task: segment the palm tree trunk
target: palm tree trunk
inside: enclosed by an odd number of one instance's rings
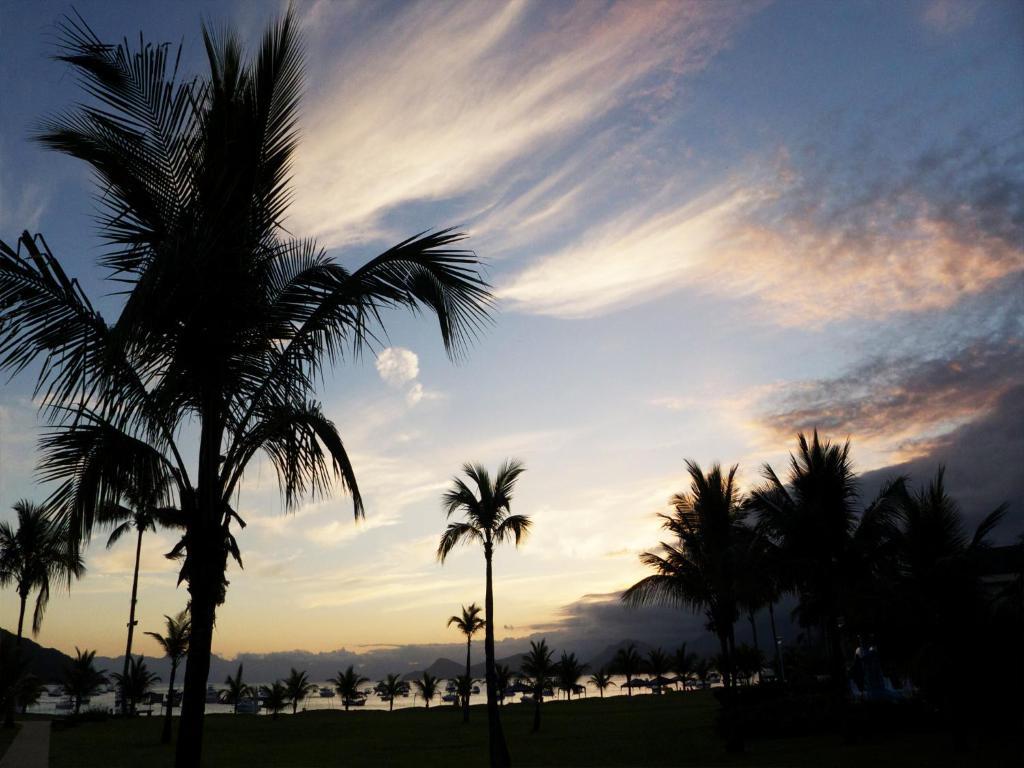
[[[467,635],[467,642],[466,665],[466,679],[467,689],[462,697],[463,715],[463,723],[469,723],[469,702],[471,683],[470,675],[471,665],[471,635]]]
[[[27,603],[28,593],[24,592],[19,588],[20,607],[15,648],[15,652],[16,656],[20,656],[20,651],[22,640],[24,619]],[[4,714],[4,728],[13,728],[15,716],[15,698],[11,696]]]
[[[172,720],[173,698],[174,685],[177,667],[177,661],[172,661],[169,680],[167,704],[167,710],[165,716],[161,738],[161,743],[165,744],[170,743],[172,728]]]
[[[216,403],[209,397],[203,408],[200,447],[197,503],[186,529],[188,576],[191,601],[191,634],[185,673],[183,697],[175,759],[175,768],[194,768],[201,764],[202,743],[205,709],[205,690],[208,681],[217,598],[223,579],[227,555],[223,540],[219,471],[220,451],[224,426]]]
[[[501,723],[497,702],[494,639],[494,622],[492,572],[492,544],[489,531],[485,543],[486,578],[485,599],[485,662],[490,764],[494,768],[505,768],[510,765],[510,758]]]
[[[393,710],[394,696],[390,696],[392,697],[389,697],[389,712]]]
[[[752,631],[752,637],[754,649],[759,652],[760,651],[758,639],[758,635],[754,612],[749,610],[748,614],[748,618]]]
[[[768,605],[772,638],[772,643],[774,651],[775,671],[780,680],[782,679],[780,649],[779,646],[779,639],[777,633],[774,615],[774,603],[770,601]]]
[[[540,717],[541,697],[538,692],[535,696],[535,705],[532,732],[539,732],[540,728]]]
[[[135,615],[137,599],[137,592],[142,540],[144,528],[139,526],[138,531],[133,576],[126,648],[122,679],[127,681],[132,650],[134,628],[136,624]],[[129,711],[129,698],[126,694],[126,691],[122,691],[122,714],[127,715]]]

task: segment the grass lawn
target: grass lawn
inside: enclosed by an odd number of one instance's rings
[[[514,765],[637,765],[844,766],[868,768],[950,765],[1014,765],[1010,754],[953,754],[946,737],[917,735],[852,746],[836,735],[752,742],[743,756],[727,755],[712,727],[717,705],[706,692],[544,703],[541,733],[531,734],[532,706],[519,703],[502,708],[503,723]],[[474,706],[469,727],[462,724],[459,711],[449,706],[422,710],[343,712],[319,711],[278,718],[220,715],[206,717],[204,765],[219,768],[238,766],[315,768],[321,766],[474,766],[487,764],[486,709]],[[52,768],[127,767],[161,768],[172,764],[172,748],[157,745],[161,722],[157,718],[87,723],[51,734],[51,764]]]
[[[0,726],[0,758],[2,758],[10,744],[18,733],[18,726],[16,723],[15,728],[11,729]]]

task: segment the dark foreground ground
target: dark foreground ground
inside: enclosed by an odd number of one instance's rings
[[[705,692],[544,703],[542,710],[542,731],[532,735],[532,707],[523,703],[503,707],[502,718],[514,765],[592,766],[633,765],[847,766],[865,768],[928,766],[1023,765],[1015,747],[990,743],[977,752],[953,752],[949,739],[942,734],[882,738],[857,745],[847,744],[837,735],[751,741],[743,755],[727,755],[713,727],[718,704]],[[277,718],[222,715],[207,716],[204,763],[211,768],[286,766],[313,768],[321,766],[414,766],[418,768],[485,765],[486,761],[486,713],[483,707],[474,707],[468,727],[454,708],[440,707],[422,710],[344,712],[318,711]],[[172,765],[172,749],[157,744],[161,722],[156,717],[125,721],[91,722],[52,732],[51,765],[55,768],[119,767],[158,768]]]

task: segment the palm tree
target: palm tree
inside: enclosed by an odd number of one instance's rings
[[[74,714],[79,714],[83,699],[90,697],[108,682],[106,675],[94,668],[95,651],[81,651],[76,647],[76,657],[64,668],[62,684],[65,693],[74,699]]]
[[[27,708],[38,703],[43,693],[46,689],[42,679],[32,674],[28,674],[22,678],[17,688],[16,698],[17,706],[20,708],[22,716],[27,713]]]
[[[478,541],[483,544],[486,567],[485,575],[485,660],[490,762],[492,766],[508,766],[510,762],[498,711],[495,670],[492,559],[494,546],[510,539],[518,546],[529,530],[530,520],[527,516],[511,514],[510,510],[514,488],[525,467],[518,460],[506,460],[492,482],[490,475],[482,465],[466,463],[462,470],[477,488],[474,492],[460,477],[453,478],[451,488],[444,494],[443,503],[447,519],[459,511],[465,516],[465,521],[449,523],[439,543],[437,555],[442,564],[457,544]]]
[[[40,630],[53,581],[64,582],[69,589],[73,579],[81,577],[85,570],[84,562],[77,548],[70,547],[65,523],[53,517],[44,507],[25,500],[21,500],[12,505],[17,517],[17,528],[13,528],[8,521],[0,522],[0,586],[14,585],[20,603],[16,643],[20,648],[26,607],[29,597],[33,591],[37,592],[32,622],[32,634],[37,635]]]
[[[556,676],[559,690],[565,691],[568,699],[570,699],[588,665],[580,663],[575,654],[563,651],[560,659],[556,666]]]
[[[156,531],[157,526],[180,528],[182,521],[180,511],[160,505],[166,501],[168,483],[161,481],[158,486],[146,488],[132,487],[125,490],[123,497],[124,504],[110,504],[97,513],[97,522],[114,526],[107,540],[106,547],[110,548],[124,535],[134,530],[136,534],[136,542],[125,658],[122,675],[128,676],[135,627],[137,623],[135,616],[137,603],[138,581],[143,536],[146,531]],[[127,714],[128,701],[122,699],[123,714]]]
[[[673,496],[674,514],[662,514],[663,528],[675,537],[676,543],[661,543],[661,554],[645,552],[640,561],[657,571],[629,588],[621,598],[628,604],[636,606],[654,604],[702,609],[708,620],[708,627],[719,639],[727,688],[732,685],[731,652],[735,642],[733,628],[738,615],[736,574],[738,556],[749,540],[750,531],[743,526],[742,500],[735,484],[736,465],[725,476],[717,463],[705,474],[696,462],[688,461],[687,466],[691,481],[690,491]]]
[[[291,668],[290,673],[284,682],[288,697],[291,702],[294,715],[297,711],[298,704],[309,695],[317,690],[317,686],[309,681],[308,677],[306,672],[299,672],[295,668]]]
[[[429,708],[430,701],[438,694],[438,678],[425,671],[421,678],[413,681],[413,684],[424,700],[426,708]]]
[[[389,702],[389,711],[393,711],[394,699],[402,693],[404,687],[399,674],[388,674],[385,680],[380,683],[380,690],[383,695]]]
[[[605,667],[590,675],[589,682],[595,686],[598,690],[601,698],[604,696],[604,692],[609,686],[616,685],[611,679],[611,675]]]
[[[161,739],[161,743],[169,743],[171,738],[172,720],[172,713],[174,701],[174,685],[178,666],[187,653],[190,640],[191,624],[187,607],[174,617],[165,615],[166,629],[166,634],[162,635],[154,632],[145,633],[157,641],[166,657],[171,661],[171,667],[168,686],[167,703]]]
[[[160,678],[149,670],[146,665],[142,655],[129,659],[128,674],[116,673],[112,675],[121,692],[122,698],[128,700],[128,706],[123,709],[131,713],[135,713],[138,704]]]
[[[632,687],[630,684],[633,678],[641,669],[642,660],[634,643],[629,644],[617,650],[612,662],[612,668],[619,674],[625,676],[628,695],[630,698],[632,694]]]
[[[54,430],[42,441],[41,478],[57,484],[52,503],[72,521],[72,533],[87,536],[98,512],[132,486],[170,480],[175,505],[181,508],[186,531],[174,553],[183,557],[180,578],[187,583],[191,601],[192,630],[175,764],[180,768],[200,765],[205,697],[216,611],[225,597],[227,558],[240,558],[232,527],[243,523],[231,504],[251,459],[262,450],[276,469],[286,509],[293,509],[305,496],[326,493],[337,479],[352,494],[355,517],[363,512],[356,476],[338,431],[314,397],[319,374],[348,352],[356,354],[380,337],[386,308],[430,309],[437,317],[446,351],[459,356],[489,317],[491,296],[472,252],[455,247],[463,236],[450,230],[412,236],[350,273],[310,240],[292,240],[281,226],[290,199],[289,166],[297,141],[297,113],[302,82],[302,53],[292,13],[268,28],[256,54],[247,60],[237,36],[204,34],[209,72],[205,79],[178,78],[173,51],[164,45],[105,45],[79,16],[64,21],[60,58],[76,70],[93,102],[45,123],[40,133],[43,144],[89,163],[102,190],[101,235],[106,245],[101,261],[126,297],[117,319],[109,325],[39,237],[22,234],[17,249],[0,243],[0,304],[6,331],[0,339],[0,369],[39,371],[37,387]]]
[[[454,615],[448,619],[447,626],[455,625],[458,630],[467,637],[466,665],[466,675],[470,676],[471,660],[471,642],[473,634],[484,628],[486,623],[479,615],[482,609],[473,602],[467,607],[462,605],[462,616]],[[465,695],[462,699],[463,707],[463,722],[469,722],[469,697]]]
[[[256,699],[256,692],[253,687],[244,683],[243,678],[243,665],[239,664],[238,670],[235,676],[228,675],[225,680],[225,684],[227,687],[222,696],[222,702],[232,705],[234,714],[237,714],[239,705],[242,700],[248,697]]]
[[[650,650],[646,660],[646,668],[654,680],[665,677],[671,666],[671,662],[668,655],[660,648]],[[654,693],[659,694],[662,692],[662,685],[652,682],[652,689]]]
[[[531,641],[531,649],[523,658],[521,664],[521,672],[528,677],[533,688],[535,706],[532,732],[538,732],[540,728],[540,708],[543,698],[543,692],[551,683],[551,679],[556,670],[555,664],[552,660],[553,652],[548,647],[544,638],[539,642]]]
[[[51,581],[64,582],[69,590],[73,579],[81,577],[85,570],[84,562],[77,548],[70,545],[66,524],[56,519],[41,506],[22,499],[12,506],[17,516],[17,528],[13,528],[8,521],[0,522],[0,586],[14,585],[20,603],[16,639],[12,653],[16,656],[20,654],[25,613],[29,597],[33,591],[37,592],[32,622],[32,634],[38,635],[50,594]],[[15,700],[9,695],[4,715],[6,728],[14,728]]]
[[[775,549],[774,560],[785,570],[781,576],[786,585],[800,595],[799,613],[803,622],[821,625],[828,648],[832,681],[836,692],[845,691],[845,672],[840,633],[844,593],[850,585],[848,573],[857,518],[853,507],[858,496],[848,440],[842,445],[820,440],[816,429],[810,442],[802,432],[798,436],[797,455],[790,455],[789,473],[784,483],[768,464],[763,469],[765,482],[751,493],[750,507],[758,513],[758,528]]]
[[[499,700],[503,705],[505,697],[505,692],[511,684],[512,678],[512,671],[509,665],[497,664],[495,666],[496,686]]]
[[[345,710],[348,711],[351,703],[361,696],[359,689],[360,685],[369,680],[355,672],[354,666],[350,665],[344,673],[340,672],[333,678],[328,681],[332,683],[342,698],[342,702]]]
[[[264,701],[263,706],[270,711],[273,719],[277,719],[280,712],[284,710],[288,703],[288,694],[287,689],[279,679],[270,686],[264,686],[262,690],[264,697]]]
[[[694,673],[697,660],[697,654],[687,651],[687,644],[684,643],[674,652],[672,660],[673,668],[682,683],[684,691],[686,689],[689,676]]]

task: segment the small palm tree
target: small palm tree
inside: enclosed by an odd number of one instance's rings
[[[312,693],[317,690],[317,686],[309,681],[308,677],[306,672],[299,672],[295,668],[291,668],[290,673],[284,682],[288,698],[291,702],[294,715],[297,711],[297,708],[300,702]]]
[[[479,615],[482,609],[473,602],[468,606],[462,606],[462,616],[454,615],[448,619],[447,626],[454,626],[467,637],[466,664],[466,676],[470,676],[471,662],[471,641],[474,634],[485,627],[486,622]],[[469,722],[469,697],[465,695],[462,699],[463,711],[463,722]]]
[[[442,563],[458,543],[480,542],[483,546],[486,566],[485,575],[485,658],[490,765],[504,767],[511,763],[501,724],[497,699],[495,669],[492,558],[494,545],[512,539],[517,547],[529,530],[530,522],[528,516],[511,514],[510,510],[514,488],[519,477],[525,469],[521,462],[507,459],[492,482],[489,472],[481,465],[465,464],[463,470],[476,487],[475,492],[460,478],[454,478],[450,489],[444,494],[443,504],[447,518],[460,511],[465,517],[464,522],[450,522],[440,540],[437,552],[438,558]]]
[[[672,667],[676,674],[680,679],[684,690],[686,690],[689,677],[693,673],[697,659],[696,653],[688,652],[686,643],[684,643],[673,653],[672,663]]]
[[[421,678],[413,681],[413,684],[424,700],[426,708],[429,708],[430,702],[438,693],[438,686],[439,682],[438,678],[425,671]]]
[[[344,708],[347,712],[353,701],[362,697],[358,687],[369,680],[360,675],[354,670],[354,666],[350,665],[344,673],[340,672],[333,678],[329,679],[341,697]]]
[[[261,689],[264,697],[264,701],[263,706],[270,711],[273,719],[277,719],[280,712],[284,710],[287,705],[289,700],[287,688],[279,680],[274,682],[271,686],[265,686]]]
[[[187,607],[174,617],[165,615],[166,627],[166,634],[162,635],[154,632],[145,633],[156,640],[165,655],[171,662],[166,708],[161,739],[161,743],[169,743],[171,738],[172,720],[172,713],[174,702],[174,685],[178,667],[187,654],[190,640],[191,624]]]
[[[32,592],[37,592],[32,622],[32,634],[38,635],[51,591],[51,583],[55,581],[64,582],[69,589],[73,579],[81,577],[85,570],[84,561],[74,546],[68,525],[54,518],[41,506],[25,500],[21,500],[12,505],[17,517],[17,528],[13,528],[9,522],[0,522],[0,586],[14,585],[20,603],[16,645],[20,646],[27,601]]]
[[[613,670],[618,674],[623,675],[626,679],[625,687],[630,698],[632,694],[632,689],[631,682],[633,678],[640,670],[642,666],[642,659],[634,643],[630,643],[618,650],[613,658],[612,665]]]
[[[403,692],[404,688],[400,674],[388,674],[385,680],[381,682],[380,689],[385,698],[389,701],[389,711],[393,711],[394,699]]]
[[[649,652],[646,661],[646,669],[651,674],[654,679],[663,678],[670,670],[671,662],[668,656],[660,647]],[[659,695],[662,691],[662,686],[652,683],[654,692]]]
[[[137,710],[137,706],[160,678],[146,667],[143,655],[130,658],[128,666],[128,673],[114,673],[112,676],[121,692],[122,699],[126,699],[128,703],[124,710],[134,714]]]
[[[225,680],[225,684],[227,688],[222,695],[222,701],[227,704],[231,704],[233,708],[233,713],[237,714],[240,702],[247,697],[256,698],[254,689],[243,682],[243,666],[241,663],[235,676],[228,675]]]
[[[81,651],[76,647],[76,657],[65,668],[63,675],[62,686],[66,694],[74,699],[74,714],[79,714],[83,699],[90,697],[108,682],[106,675],[95,668],[94,663],[96,651]]]
[[[23,677],[17,687],[16,698],[17,705],[23,715],[26,714],[28,707],[37,704],[46,688],[42,680],[38,677],[32,674],[28,674]]]
[[[606,668],[602,667],[601,669],[591,675],[589,679],[590,683],[596,687],[600,694],[601,698],[603,698],[605,690],[612,685],[617,685],[612,680],[610,675]]]
[[[169,528],[181,528],[184,522],[179,510],[167,507],[168,483],[166,479],[162,478],[144,488],[137,484],[125,489],[121,503],[113,503],[102,508],[96,516],[96,523],[114,526],[106,541],[106,548],[110,548],[125,535],[132,531],[136,531],[136,542],[127,637],[123,675],[128,676],[128,667],[132,652],[134,629],[138,622],[135,618],[137,603],[138,583],[143,535],[147,531],[156,531],[158,525]],[[127,714],[129,701],[122,699],[122,712]]]
[[[580,679],[586,670],[588,665],[580,663],[574,653],[567,653],[563,651],[560,659],[556,666],[556,677],[559,690],[564,691],[569,700],[578,685]]]
[[[523,658],[521,666],[521,672],[529,678],[533,691],[535,703],[533,727],[532,731],[537,733],[540,729],[540,710],[544,690],[551,685],[552,678],[556,671],[556,666],[552,659],[554,653],[548,648],[545,638],[539,642],[531,641],[531,649]]]
[[[497,664],[495,665],[496,685],[499,701],[503,703],[505,698],[505,692],[511,684],[512,674],[511,668],[507,665]]]

